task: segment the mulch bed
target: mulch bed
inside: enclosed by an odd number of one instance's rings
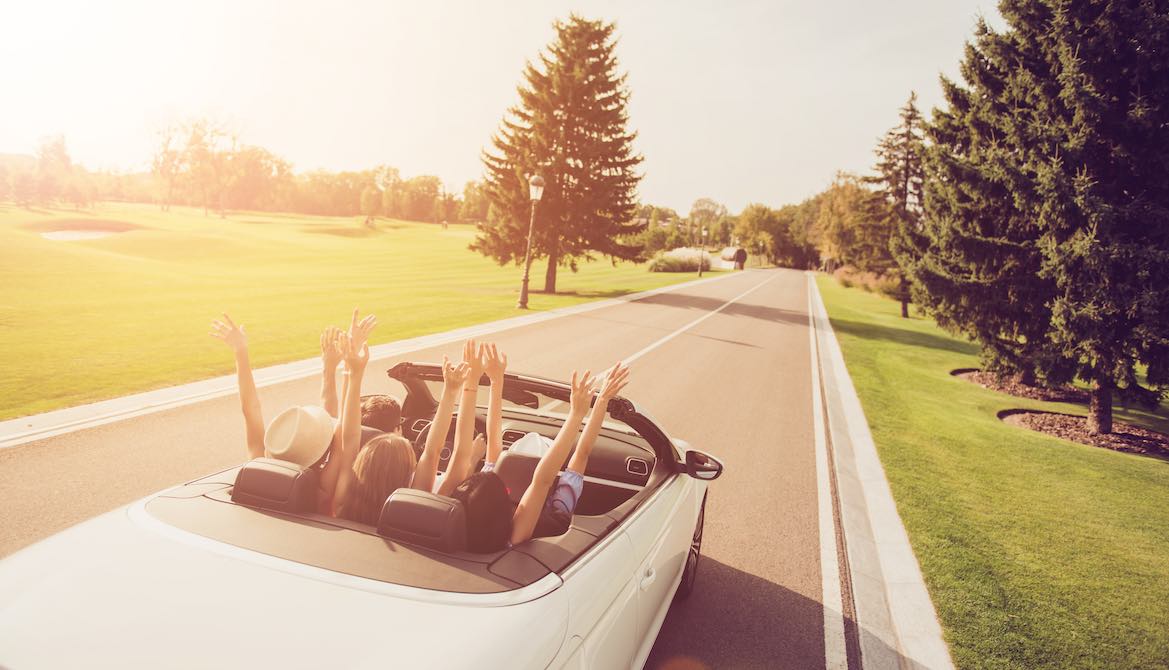
[[[1169,460],[1169,435],[1132,425],[1114,422],[1112,434],[1105,435],[1089,434],[1085,417],[1058,413],[1016,409],[1000,411],[997,416],[1006,423],[1019,426],[1078,443],[1129,453],[1145,455]]]
[[[1089,393],[1084,390],[1069,386],[1051,388],[1028,385],[1020,382],[1018,376],[999,376],[974,368],[962,368],[951,371],[951,375],[967,380],[989,389],[1024,398],[1050,402],[1057,402],[1087,404],[1090,399]]]

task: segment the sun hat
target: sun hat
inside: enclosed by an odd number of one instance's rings
[[[280,413],[270,422],[266,430],[264,440],[266,452],[269,457],[287,461],[306,467],[313,465],[322,457],[332,441],[337,421],[321,407],[312,405],[292,407]]]
[[[551,448],[553,441],[539,433],[529,432],[514,442],[507,450],[512,453],[523,454],[538,457],[542,457]]]

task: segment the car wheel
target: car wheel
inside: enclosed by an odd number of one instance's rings
[[[685,567],[675,596],[676,600],[686,599],[693,590],[701,556],[701,548],[703,536],[706,496],[704,496],[699,515],[693,535],[691,544],[687,555]]]

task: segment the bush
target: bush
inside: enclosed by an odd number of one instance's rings
[[[845,288],[856,286],[866,291],[879,294],[894,299],[899,299],[900,285],[898,277],[891,273],[885,273],[879,274],[871,272],[862,272],[851,266],[845,266],[838,268],[833,274],[834,278]]]
[[[665,252],[658,253],[649,263],[649,272],[697,272],[699,268],[699,259],[701,259],[703,271],[711,269],[711,255],[705,251],[691,248],[678,248]]]

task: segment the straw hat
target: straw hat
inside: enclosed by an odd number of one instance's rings
[[[319,406],[308,405],[292,407],[280,413],[269,424],[266,430],[264,439],[266,454],[270,457],[295,463],[307,468],[321,459],[332,441],[337,421]]]

